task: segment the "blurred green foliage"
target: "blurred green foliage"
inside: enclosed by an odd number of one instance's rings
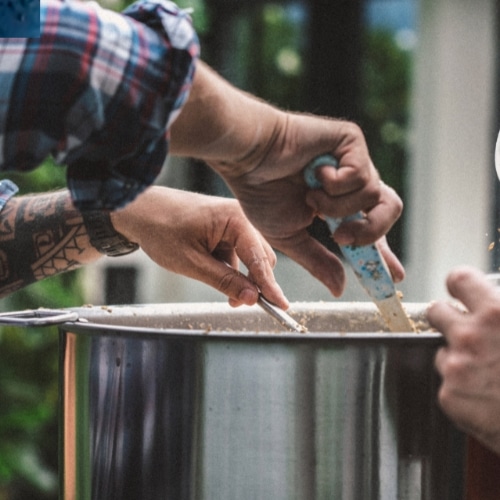
[[[361,69],[362,86],[361,105],[362,118],[361,125],[365,135],[372,159],[385,183],[394,188],[404,200],[406,191],[406,167],[408,163],[408,138],[412,69],[412,52],[399,47],[390,31],[378,29],[366,32]],[[403,230],[405,219],[403,214],[387,236],[390,245],[400,258],[404,258],[403,237]]]
[[[394,40],[393,34],[383,30],[378,30],[367,33],[366,47],[362,67],[362,76],[365,88],[362,96],[363,116],[363,127],[374,163],[385,172],[384,178],[387,183],[398,188],[402,188],[401,171],[406,162],[407,135],[409,116],[409,102],[411,86],[411,68],[412,58],[411,53],[398,47]]]
[[[0,327],[0,500],[51,500],[57,498],[58,438],[58,334],[56,328],[28,328]],[[79,284],[79,271],[57,276],[22,289],[1,301],[1,310],[6,311],[42,308],[60,308],[79,305],[84,301]],[[48,159],[41,167],[32,172],[24,174],[10,172],[3,174],[2,178],[9,178],[18,184],[21,194],[49,191],[65,186],[65,170]]]
[[[304,73],[303,59],[305,44],[303,33],[303,19],[293,15],[294,11],[281,4],[270,2],[254,6],[238,18],[235,30],[235,51],[231,64],[235,67],[234,82],[240,87],[260,97],[285,109],[290,108],[298,110],[302,108]]]

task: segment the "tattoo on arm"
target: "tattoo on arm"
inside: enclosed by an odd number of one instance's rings
[[[73,206],[68,191],[60,191],[47,194],[13,198],[8,202],[0,214],[0,296],[5,296],[31,283],[59,273],[78,268],[84,263],[91,260],[95,252],[90,245],[81,215]]]

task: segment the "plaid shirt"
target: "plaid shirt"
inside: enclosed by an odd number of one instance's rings
[[[168,150],[168,129],[187,97],[191,86],[195,61],[198,55],[198,42],[188,15],[168,0],[140,0],[121,14],[102,9],[95,2],[87,3],[71,0],[41,0],[40,21],[40,38],[0,38],[0,170],[28,170],[37,167],[50,153],[59,164],[67,166],[68,185],[76,206],[81,210],[98,209],[115,209],[129,202],[154,181],[164,163]]]

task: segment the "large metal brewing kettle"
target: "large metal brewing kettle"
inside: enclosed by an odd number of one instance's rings
[[[434,354],[443,341],[441,334],[428,331],[401,334],[388,332],[373,303],[292,303],[292,316],[308,326],[309,333],[280,332],[273,320],[257,308],[232,308],[222,303],[80,308],[68,311],[76,315],[59,327],[61,339],[61,498],[74,500],[159,500],[321,500],[451,500],[463,498],[464,439],[437,407],[438,376],[434,368]],[[425,331],[425,304],[404,304],[411,319]]]

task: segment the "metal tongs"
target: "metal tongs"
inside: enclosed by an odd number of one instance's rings
[[[287,313],[273,304],[263,297],[263,295],[259,293],[259,298],[257,303],[262,309],[276,320],[283,326],[290,331],[299,333],[303,333],[307,332],[307,328],[296,321]]]

